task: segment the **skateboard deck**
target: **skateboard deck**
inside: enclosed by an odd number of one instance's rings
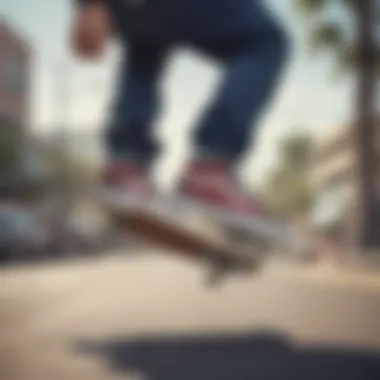
[[[190,259],[205,263],[209,263],[212,269],[209,277],[210,283],[214,284],[226,274],[231,273],[247,273],[254,272],[260,269],[262,260],[266,254],[261,247],[242,247],[234,241],[225,236],[221,239],[210,233],[201,233],[202,227],[196,230],[185,223],[181,223],[177,220],[166,218],[161,215],[140,210],[112,210],[111,215],[112,219],[117,226],[127,232],[138,236],[144,240],[158,246],[167,248]]]
[[[228,226],[213,218],[207,217],[191,208],[182,208],[172,200],[158,199],[125,207],[118,203],[107,204],[106,208],[117,227],[121,231],[138,237],[144,241],[197,261],[210,264],[212,269],[212,282],[221,278],[223,274],[234,272],[240,273],[258,271],[268,256],[278,254],[292,258],[292,253],[287,250],[284,244],[268,240],[259,234],[251,235],[239,228]]]

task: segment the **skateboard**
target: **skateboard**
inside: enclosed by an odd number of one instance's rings
[[[207,264],[211,267],[207,280],[208,285],[217,285],[229,274],[237,274],[258,273],[268,256],[272,255],[276,245],[272,241],[248,234],[240,229],[225,225],[214,219],[206,218],[201,215],[190,210],[185,211],[173,204],[169,205],[161,202],[154,203],[130,207],[106,206],[112,220],[117,229],[127,234],[133,234],[148,243],[164,248],[198,262]]]
[[[178,215],[171,217],[147,208],[143,209],[129,209],[116,208],[108,209],[112,221],[117,228],[124,233],[133,234],[146,242],[169,250],[199,263],[209,265],[210,269],[207,278],[207,284],[213,286],[218,284],[229,274],[246,274],[258,272],[268,251],[267,247],[258,240],[256,245],[249,244],[242,244],[242,240],[238,238],[237,230],[233,236],[231,231],[227,231],[213,221],[186,215]],[[192,218],[192,223],[188,221]]]

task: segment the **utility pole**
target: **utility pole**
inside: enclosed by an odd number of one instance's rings
[[[358,89],[357,106],[357,112],[356,135],[358,170],[359,215],[357,237],[360,247],[367,249],[379,248],[378,228],[379,216],[378,204],[376,200],[377,196],[377,169],[378,155],[376,150],[375,109],[374,105],[375,91],[376,65],[376,48],[374,28],[375,24],[375,0],[356,0],[355,5],[356,14],[357,42],[358,55],[357,66],[357,85]]]

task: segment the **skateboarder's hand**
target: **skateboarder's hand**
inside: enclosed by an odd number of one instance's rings
[[[83,59],[95,60],[102,57],[106,49],[111,33],[111,21],[108,11],[105,6],[98,2],[95,3],[83,5],[78,8],[77,13],[72,28],[71,42],[74,54]]]

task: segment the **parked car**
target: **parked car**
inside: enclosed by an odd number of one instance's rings
[[[0,207],[0,260],[5,261],[11,260],[12,261],[26,258],[40,254],[45,250],[48,243],[48,237],[47,232],[32,213],[17,207],[9,207]]]

